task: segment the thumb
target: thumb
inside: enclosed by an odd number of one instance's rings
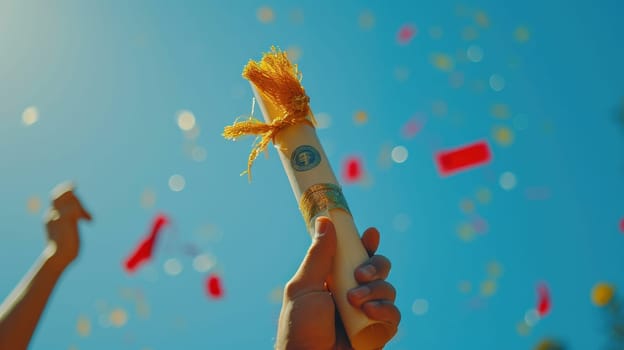
[[[333,265],[333,261],[336,251],[336,234],[334,225],[328,217],[320,217],[316,219],[315,228],[315,234],[312,243],[297,272],[291,281],[291,293],[298,295],[305,293],[316,291],[326,291],[325,283],[331,273]]]

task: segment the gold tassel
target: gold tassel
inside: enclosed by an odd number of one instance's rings
[[[243,71],[243,77],[252,82],[258,91],[266,99],[265,103],[271,103],[281,113],[268,124],[252,117],[243,121],[236,121],[233,125],[225,127],[223,135],[226,139],[236,139],[241,136],[254,135],[258,136],[248,159],[247,174],[251,182],[251,166],[260,153],[266,150],[268,145],[279,131],[287,127],[301,123],[316,124],[309,107],[309,99],[301,83],[301,74],[297,71],[297,66],[292,64],[288,59],[287,54],[272,47],[271,52],[265,53],[259,62],[250,60]]]

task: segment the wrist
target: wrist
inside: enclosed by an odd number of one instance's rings
[[[61,272],[72,262],[64,258],[57,248],[56,244],[53,242],[49,242],[44,249],[42,253],[42,257],[46,263],[56,271]]]

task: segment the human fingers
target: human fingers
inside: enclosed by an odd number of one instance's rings
[[[361,240],[364,246],[368,253],[369,257],[373,255],[378,248],[380,240],[380,233],[376,228],[372,227],[366,230],[363,234]]]
[[[389,260],[385,256],[379,255],[374,255],[356,269],[354,275],[356,280],[359,284],[370,282],[376,280],[383,280],[387,278],[389,274],[391,268],[391,264]]]
[[[384,300],[394,302],[396,298],[396,289],[389,283],[382,280],[377,280],[352,289],[348,292],[347,296],[349,301],[354,307],[359,308],[365,303],[376,300]]]
[[[384,322],[391,325],[396,329],[401,320],[401,316],[400,312],[393,302],[386,300],[377,300],[364,303],[361,308],[363,311],[370,319]]]
[[[74,193],[75,186],[71,183],[64,183],[55,187],[52,192],[52,206],[64,216],[66,215],[78,219],[84,219],[91,221],[93,216],[86,210],[80,201]]]

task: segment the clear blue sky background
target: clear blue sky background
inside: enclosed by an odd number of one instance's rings
[[[362,157],[370,183],[344,186],[358,227],[378,226],[383,234],[380,253],[390,257],[394,265],[390,280],[396,287],[403,318],[399,333],[387,349],[529,349],[546,336],[561,339],[572,349],[600,349],[608,342],[605,315],[589,301],[591,288],[601,280],[624,288],[624,236],[618,228],[624,212],[624,124],[615,122],[624,91],[622,3],[618,0],[423,2],[401,1],[266,1],[57,1],[0,1],[0,202],[0,299],[9,293],[40,252],[43,244],[42,211],[32,214],[25,209],[29,196],[47,199],[49,189],[61,180],[75,179],[81,197],[96,218],[93,224],[83,226],[83,249],[80,257],[60,282],[35,337],[32,349],[111,349],[272,348],[280,305],[268,296],[293,274],[310,241],[275,151],[256,162],[253,182],[238,176],[245,166],[252,139],[233,143],[220,138],[223,127],[250,110],[252,93],[240,74],[245,63],[273,45],[300,50],[299,64],[314,112],[331,115],[331,126],[318,131],[336,173],[349,155]],[[135,276],[127,276],[120,264],[147,229],[153,214],[163,211],[175,221],[175,234],[166,234],[151,265]],[[444,178],[437,173],[433,155],[437,150],[455,147],[484,138],[492,146],[493,160],[489,165]],[[206,273],[197,273],[181,247],[188,242],[217,257],[227,296],[220,301],[207,298],[202,287]],[[202,131],[196,142],[207,150],[206,161],[194,162],[185,152],[185,137],[176,124],[176,113],[184,108],[193,112]],[[524,336],[516,328],[536,302],[536,287],[541,281],[550,286],[553,310]],[[457,88],[449,83],[450,74],[431,65],[431,54],[447,53],[465,82]],[[140,289],[150,307],[151,315],[143,320],[119,291],[124,288]],[[488,230],[465,242],[456,229],[477,215],[488,222]],[[381,150],[404,145],[410,154],[406,162],[380,166],[378,160]],[[122,328],[106,326],[103,304],[128,310],[129,320]],[[503,269],[492,295],[482,295],[481,284],[489,279],[487,265],[496,261]],[[412,140],[401,137],[401,127],[416,114],[425,125]],[[502,146],[492,137],[492,129],[504,125],[515,134],[510,146]],[[411,42],[401,46],[395,37],[405,23],[419,29]],[[25,127],[20,117],[27,106],[39,108],[39,122]],[[164,273],[163,262],[177,258],[185,269],[175,278]],[[169,190],[168,179],[175,173],[184,176],[187,185],[181,193]],[[514,173],[518,183],[511,191],[500,188],[499,177],[506,171]],[[478,45],[485,53],[481,62],[469,62],[464,55],[469,45]],[[89,337],[80,337],[75,328],[81,314],[93,323]],[[209,224],[223,232],[221,240],[207,239],[196,232]],[[140,204],[141,194],[148,188],[156,192],[156,206],[145,209]],[[507,103],[511,112],[507,119],[491,116],[492,104]],[[273,22],[263,24],[256,16],[261,5],[273,9]],[[495,92],[487,82],[493,73],[505,78],[505,89]],[[428,311],[420,316],[411,311],[416,299],[428,300]],[[520,25],[529,29],[530,39],[522,44],[512,35]],[[536,201],[526,194],[536,189],[548,190],[550,197]],[[478,202],[476,193],[485,187],[492,194],[490,203]],[[353,117],[358,109],[367,112],[368,122],[357,126]],[[359,20],[368,13],[374,20],[373,28],[362,28]],[[487,29],[474,20],[479,10],[488,15]],[[459,203],[471,199],[475,212],[463,213]],[[472,41],[461,37],[469,26],[479,35]],[[433,106],[446,104],[447,113],[435,113]],[[409,73],[407,79],[398,79],[396,70]],[[431,36],[438,26],[443,36]]]

